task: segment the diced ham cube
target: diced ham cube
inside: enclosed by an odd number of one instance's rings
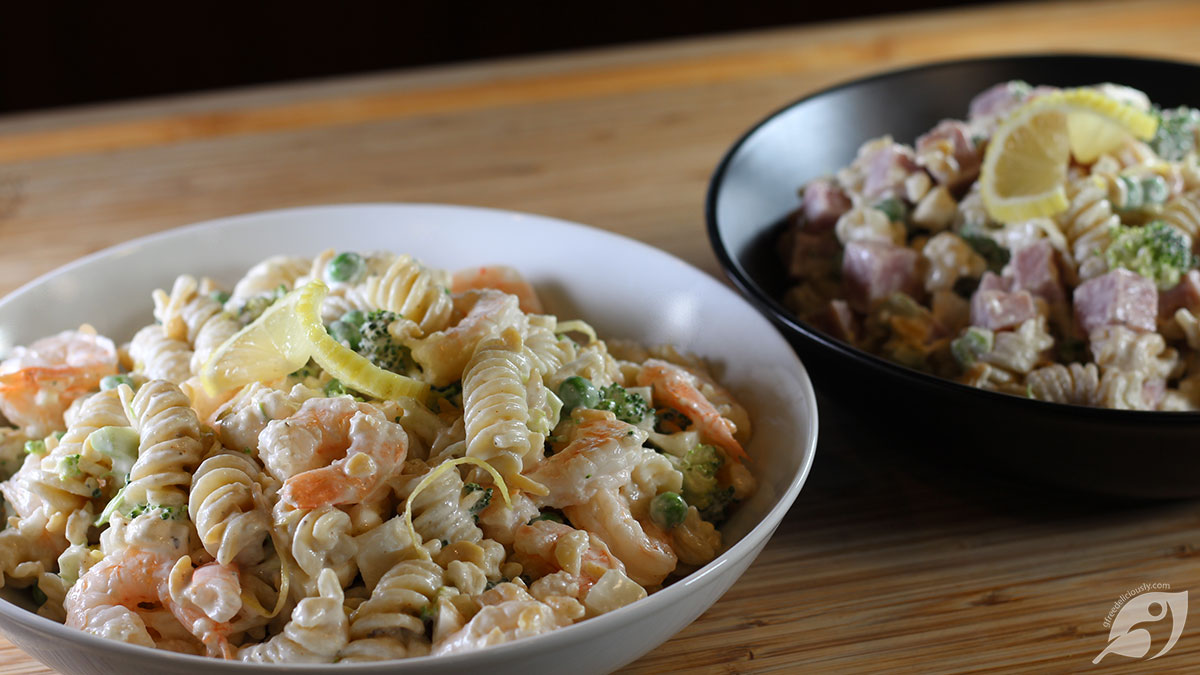
[[[1158,314],[1160,318],[1171,318],[1180,307],[1187,309],[1194,314],[1200,314],[1200,270],[1190,270],[1176,286],[1161,293],[1158,298]]]
[[[811,182],[804,188],[802,208],[805,220],[805,229],[814,232],[826,231],[832,229],[840,216],[851,209],[851,202],[842,189],[833,181],[829,179],[819,179]]]
[[[887,243],[874,241],[851,241],[845,247],[842,260],[842,273],[847,299],[851,307],[864,313],[873,301],[886,297],[897,291],[916,297],[922,289],[922,276],[918,270],[919,253],[911,249]]]
[[[1153,282],[1127,270],[1119,268],[1085,282],[1075,289],[1073,298],[1076,318],[1084,333],[1089,334],[1098,328],[1109,325],[1123,325],[1134,330],[1155,331],[1158,308],[1158,293]]]
[[[905,182],[910,175],[921,170],[916,162],[913,150],[906,145],[894,143],[881,144],[873,150],[865,162],[867,168],[863,191],[865,198],[880,200],[893,197],[903,197],[905,193]]]
[[[969,119],[972,121],[989,118],[994,119],[1005,115],[1014,110],[1022,104],[1034,98],[1058,90],[1054,87],[1042,86],[1030,88],[1028,84],[1018,81],[1010,81],[995,85],[977,95],[969,104]]]
[[[952,187],[963,184],[974,179],[978,173],[982,158],[981,147],[972,141],[972,131],[964,121],[946,119],[942,121],[930,131],[918,138],[915,145],[918,163],[925,167],[939,183]]]
[[[1039,239],[1033,243],[1025,246],[1016,251],[1004,271],[1004,275],[1012,280],[1011,288],[1015,290],[1027,290],[1036,297],[1040,297],[1052,306],[1059,306],[1067,301],[1057,261],[1055,249],[1047,239]]]
[[[984,290],[981,286],[971,298],[971,324],[993,330],[1000,330],[1016,328],[1026,321],[1039,316],[1038,307],[1032,295],[1028,291],[1020,290],[1012,292],[1001,290]]]
[[[1012,279],[998,275],[989,271],[983,274],[977,287],[977,291],[1012,291]]]

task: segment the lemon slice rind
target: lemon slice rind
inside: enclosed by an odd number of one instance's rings
[[[1152,115],[1110,98],[1092,88],[1062,90],[1034,99],[1010,115],[995,131],[985,153],[980,175],[981,191],[985,208],[991,218],[1004,224],[1054,215],[1067,209],[1069,205],[1065,189],[1067,168],[1071,155],[1085,164],[1117,148],[1131,136],[1143,140],[1151,138],[1157,129],[1157,120]]]
[[[201,384],[208,396],[215,396],[227,390],[254,382],[272,380],[295,371],[308,361],[312,349],[307,338],[295,323],[292,309],[298,298],[298,293],[294,291],[267,308],[262,315],[227,339],[217,348],[201,368],[199,375]]]

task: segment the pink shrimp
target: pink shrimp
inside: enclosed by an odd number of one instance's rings
[[[466,311],[464,316],[456,325],[443,331],[438,331],[416,342],[410,347],[413,358],[422,368],[426,378],[433,386],[444,386],[458,379],[474,353],[479,343],[497,332],[500,327],[515,324],[521,317],[517,301],[511,296],[495,289],[469,290],[455,298],[455,313]]]
[[[406,458],[408,438],[403,426],[389,421],[374,407],[339,397],[307,400],[296,414],[285,420],[270,422],[260,438],[260,452],[270,468],[272,460],[279,465],[279,456],[291,453],[291,468],[302,467],[306,469],[288,475],[280,494],[281,499],[300,509],[313,509],[321,506],[361,502],[370,498],[376,490],[385,488],[385,481]],[[284,445],[278,448],[273,440],[287,435],[270,433],[273,425],[286,427],[307,441],[303,447]]]
[[[547,495],[539,499],[539,503],[559,508],[588,501],[598,489],[618,487],[628,482],[631,469],[638,463],[640,456],[636,451],[646,439],[647,434],[644,430],[617,419],[611,412],[588,409],[581,409],[573,413],[580,423],[574,428],[570,442],[563,450],[538,463],[535,469],[525,475],[550,490]]]
[[[534,289],[515,268],[503,264],[468,268],[457,271],[452,275],[452,292],[459,293],[474,289],[494,289],[517,297],[521,311],[533,314],[544,314],[544,308]]]
[[[216,621],[186,599],[176,599],[171,592],[171,579],[176,563],[162,553],[133,548],[128,548],[108,556],[85,573],[66,595],[63,606],[67,614],[66,625],[108,638],[151,647],[173,637],[151,627],[160,623],[161,616],[151,622],[149,614],[160,614],[164,607],[175,617],[179,624],[203,643],[209,655],[232,658],[236,651],[228,641],[232,628],[227,621]]]
[[[34,430],[40,435],[62,427],[62,413],[75,399],[95,388],[102,377],[117,373],[117,354],[113,342],[84,326],[81,330],[68,330],[39,340],[27,347],[17,347],[11,357],[0,363],[0,412],[16,425]]]
[[[609,546],[613,555],[625,565],[629,578],[643,586],[654,586],[659,584],[676,568],[677,558],[670,544],[670,537],[651,521],[634,519],[629,502],[615,489],[599,490],[589,502],[564,508],[564,512],[573,523],[599,536]]]
[[[641,386],[652,386],[655,399],[681,412],[695,424],[702,438],[724,449],[730,457],[739,462],[750,459],[734,435],[737,430],[733,422],[723,416],[698,389],[699,379],[687,370],[665,361],[650,359],[643,364],[636,382]]]

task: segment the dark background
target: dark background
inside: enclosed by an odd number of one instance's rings
[[[479,2],[309,2],[304,0],[230,3],[193,0],[63,2],[30,0],[0,1],[0,113],[145,96],[593,46],[975,4],[972,0],[868,0],[820,2],[681,1],[537,2],[522,0]]]

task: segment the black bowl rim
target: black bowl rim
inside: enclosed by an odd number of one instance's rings
[[[1047,52],[985,56],[926,62],[885,71],[837,83],[807,94],[779,108],[749,128],[724,154],[711,177],[705,199],[705,216],[708,238],[721,267],[740,292],[769,317],[823,347],[866,366],[886,372],[911,384],[935,387],[947,393],[981,397],[998,404],[1032,406],[1031,410],[1075,415],[1081,418],[1116,423],[1147,424],[1152,423],[1193,424],[1200,421],[1200,412],[1182,411],[1149,411],[1100,408],[1050,402],[981,389],[902,366],[840,341],[796,319],[784,306],[755,283],[725,246],[716,214],[717,200],[732,161],[741,149],[761,128],[798,105],[842,89],[911,73],[978,64],[1009,62],[1032,62],[1040,60],[1068,60],[1101,62],[1122,62],[1164,66],[1194,68],[1200,76],[1200,63],[1144,56],[1079,52]]]

